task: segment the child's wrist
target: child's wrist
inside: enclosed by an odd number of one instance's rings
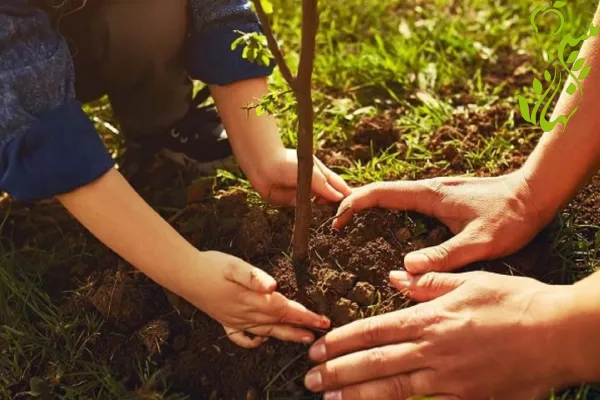
[[[273,149],[258,157],[256,157],[256,162],[249,163],[249,165],[243,168],[246,175],[253,184],[260,182],[272,181],[276,175],[280,173],[279,168],[285,160],[287,150],[282,146],[279,148]]]

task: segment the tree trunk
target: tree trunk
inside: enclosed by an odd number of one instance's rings
[[[293,258],[296,263],[303,263],[308,259],[310,228],[312,217],[312,209],[311,194],[313,163],[313,124],[314,116],[312,94],[312,77],[314,64],[318,19],[317,0],[303,0],[302,7],[302,45],[300,57],[299,68],[295,91],[297,101],[298,121],[298,145],[297,149],[298,165],[298,176],[293,245]]]

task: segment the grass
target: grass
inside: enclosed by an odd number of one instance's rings
[[[558,39],[545,35],[534,35],[529,22],[529,12],[542,1],[502,1],[468,0],[458,2],[449,0],[417,1],[348,0],[343,2],[321,1],[322,10],[314,84],[317,115],[315,140],[319,146],[325,141],[345,141],[360,117],[398,109],[397,126],[403,131],[406,150],[402,155],[391,150],[366,162],[356,162],[341,171],[343,177],[357,184],[387,179],[416,177],[433,164],[443,169],[448,166],[429,145],[436,130],[464,110],[450,102],[446,89],[459,85],[462,89],[453,91],[471,96],[477,109],[484,110],[497,103],[515,107],[517,94],[531,95],[530,83],[524,86],[495,84],[486,79],[486,67],[507,62],[502,57],[503,48],[526,57],[525,68],[536,75],[548,65],[548,54],[556,47]],[[109,398],[180,399],[186,394],[170,393],[168,379],[150,359],[135,360],[138,376],[128,380],[117,379],[118,374],[96,360],[90,349],[106,334],[103,319],[93,312],[60,308],[64,290],[85,291],[87,287],[86,275],[112,255],[75,223],[54,202],[27,207],[0,199],[2,214],[0,231],[0,397],[7,398],[105,399]],[[600,228],[593,226],[577,226],[567,210],[552,230],[553,252],[563,260],[563,277],[570,282],[594,271],[600,248]],[[514,143],[507,135],[483,139],[462,155],[470,170],[500,171],[506,165],[508,156],[515,151]],[[300,20],[298,9],[281,0],[276,0],[275,29],[292,64],[297,65]],[[85,107],[117,160],[123,155],[123,141],[105,98]],[[180,193],[191,183],[182,176],[171,186],[144,195],[167,217],[175,215],[183,208]],[[570,0],[564,31],[582,33],[591,19],[596,4],[587,0]],[[252,192],[248,182],[238,174],[222,173],[215,179],[218,188],[236,187]],[[291,112],[279,117],[282,136],[288,145],[294,145],[296,120]],[[585,387],[552,397],[556,399],[597,398],[590,386]],[[539,131],[516,130],[510,122],[504,129],[524,142],[536,141]],[[288,90],[277,72],[272,79],[273,90]],[[449,140],[446,145],[460,149],[460,140]],[[289,96],[282,99],[283,107],[293,101]],[[72,274],[80,281],[68,281]],[[190,218],[185,212],[179,218]]]

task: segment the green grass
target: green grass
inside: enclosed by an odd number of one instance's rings
[[[341,171],[343,177],[359,185],[379,180],[417,177],[427,166],[447,167],[447,162],[435,160],[434,150],[428,145],[435,131],[461,110],[451,105],[444,89],[460,83],[481,110],[498,103],[515,107],[517,94],[531,95],[531,87],[506,87],[490,84],[484,80],[486,66],[504,60],[498,58],[501,50],[507,47],[528,57],[526,68],[539,75],[548,65],[547,54],[556,48],[558,39],[544,34],[535,36],[529,22],[529,13],[540,1],[435,0],[428,2],[415,1],[348,0],[335,2],[321,1],[322,8],[314,82],[316,109],[315,140],[319,146],[326,140],[346,141],[360,117],[390,110],[403,110],[397,121],[407,150],[401,157],[391,150],[366,163],[357,162]],[[0,236],[0,398],[29,398],[98,399],[115,398],[178,399],[181,395],[169,393],[167,380],[150,360],[136,360],[139,386],[133,388],[116,378],[116,373],[96,361],[90,350],[103,334],[103,320],[95,314],[80,310],[64,310],[59,306],[61,293],[48,286],[49,277],[89,270],[111,254],[75,224],[56,204],[44,204],[28,209],[4,199],[1,204],[0,232],[19,232]],[[594,270],[600,248],[599,227],[576,226],[567,212],[552,231],[553,250],[563,261],[563,276],[568,280],[579,279]],[[497,171],[515,148],[504,135],[484,139],[463,157],[470,168]],[[287,59],[295,66],[298,60],[300,9],[283,0],[276,0],[275,29],[283,43]],[[123,140],[105,99],[85,107],[116,158],[123,154]],[[590,0],[570,0],[564,31],[577,33],[586,29],[596,6]],[[178,209],[162,199],[176,197],[188,182],[180,181],[149,195],[153,205],[169,216]],[[282,135],[287,145],[295,145],[296,120],[292,112],[278,116]],[[219,187],[237,187],[251,192],[249,184],[242,176],[223,173],[217,179]],[[526,141],[536,140],[539,133],[518,131],[510,123],[506,130]],[[554,399],[585,399],[588,386]],[[274,90],[288,90],[277,72],[271,81]],[[65,285],[72,290],[86,291],[86,281]],[[8,220],[17,221],[17,229],[8,229]],[[290,105],[294,99],[288,94],[281,103]],[[448,145],[460,148],[460,143],[449,141]]]

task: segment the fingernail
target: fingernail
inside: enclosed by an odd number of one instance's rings
[[[309,336],[306,336],[302,338],[302,342],[306,344],[311,344],[313,342],[313,338]]]
[[[317,361],[321,361],[325,360],[327,356],[326,352],[326,348],[324,344],[320,343],[315,345],[309,350],[309,356],[312,360]]]
[[[423,253],[416,252],[414,253],[410,253],[405,256],[404,262],[406,269],[410,271],[421,272],[425,272],[428,270],[430,262],[429,258]]]
[[[409,274],[405,271],[391,271],[390,274],[390,279],[404,285],[408,285],[410,283],[410,279]]]
[[[305,384],[306,388],[312,391],[318,391],[321,389],[322,385],[322,376],[320,372],[316,371],[310,371],[306,376],[305,380]]]
[[[340,391],[335,391],[331,392],[326,392],[324,395],[323,399],[326,400],[342,400],[342,392]]]
[[[321,327],[326,328],[328,328],[330,326],[331,322],[327,317],[323,317],[321,323]]]

